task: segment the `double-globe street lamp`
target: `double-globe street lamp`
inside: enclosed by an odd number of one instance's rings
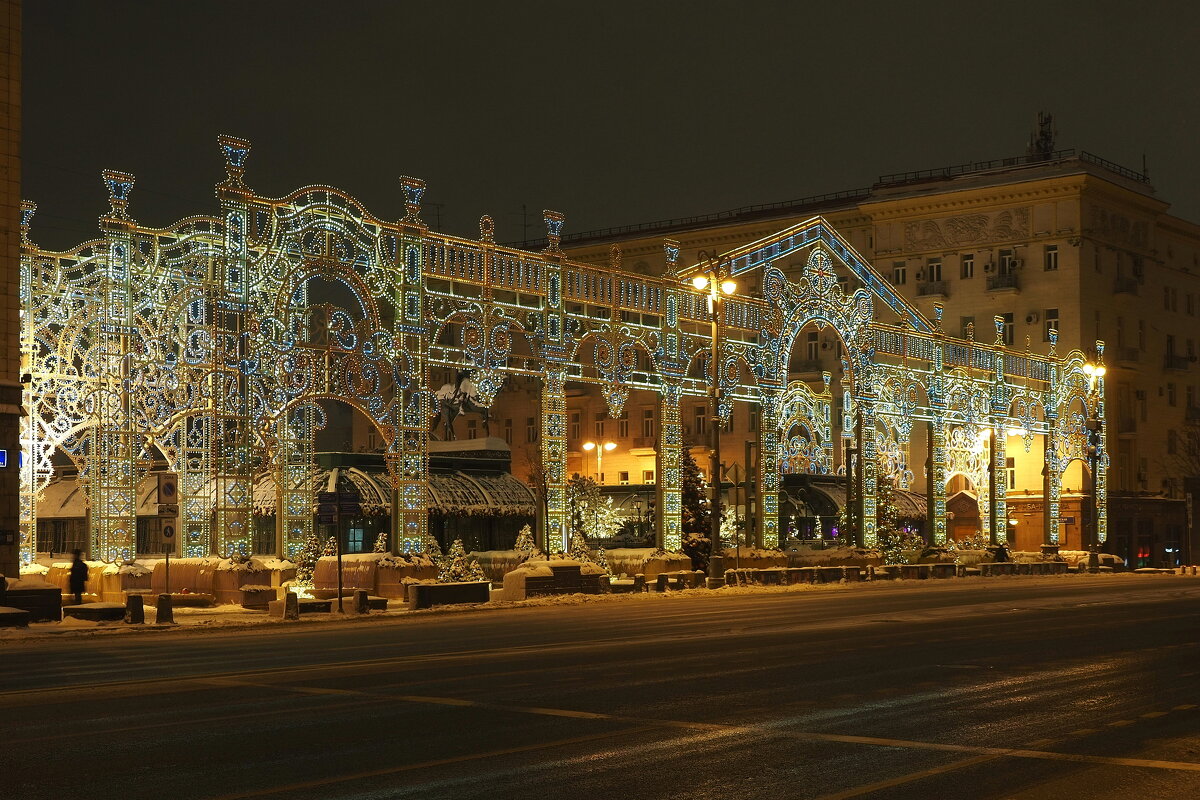
[[[723,578],[724,570],[720,544],[721,517],[720,512],[721,480],[720,437],[720,318],[723,295],[733,295],[738,285],[724,273],[723,266],[719,260],[702,251],[699,255],[703,271],[692,278],[692,284],[697,291],[707,290],[708,308],[711,319],[710,390],[711,429],[711,461],[710,472],[711,490],[710,513],[711,522],[709,568],[709,578],[718,581]]]
[[[596,480],[597,484],[603,484],[602,461],[603,452],[610,452],[616,448],[617,444],[611,441],[607,441],[601,444],[592,441],[588,441],[582,444],[582,449],[588,452],[595,451],[596,457]]]

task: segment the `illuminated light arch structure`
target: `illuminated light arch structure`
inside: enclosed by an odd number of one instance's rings
[[[226,179],[217,186],[220,214],[190,217],[164,229],[143,227],[129,213],[133,176],[105,171],[110,209],[100,220],[101,237],[64,252],[39,249],[30,237],[35,205],[22,206],[22,350],[25,376],[21,507],[23,560],[34,558],[38,498],[52,477],[51,454],[60,446],[78,465],[88,499],[91,556],[109,561],[134,557],[138,486],[150,466],[142,454],[153,443],[178,475],[184,556],[250,554],[256,475],[274,476],[277,553],[294,556],[313,527],[313,434],[323,423],[320,399],[337,398],[364,413],[381,434],[392,495],[392,548],[416,550],[426,530],[429,492],[428,432],[434,415],[430,368],[469,369],[482,401],[490,403],[508,376],[534,377],[542,382],[539,447],[546,482],[541,541],[556,545],[566,533],[566,383],[597,384],[612,414],[619,413],[633,388],[658,395],[657,541],[670,549],[680,545],[682,398],[707,398],[711,320],[704,295],[691,289],[677,242],[665,241],[667,268],[662,278],[624,272],[617,251],[607,268],[571,262],[560,249],[563,215],[545,211],[548,247],[537,253],[499,246],[490,217],[482,218],[478,241],[431,232],[419,218],[424,182],[402,177],[406,213],[399,221],[380,220],[339,189],[313,185],[276,199],[258,196],[244,181],[249,142],[221,136]],[[865,544],[874,542],[877,452],[903,482],[909,473],[907,438],[923,423],[930,440],[932,538],[944,542],[946,470],[979,473],[965,446],[986,429],[998,437],[1017,419],[1027,437],[1047,436],[1047,541],[1057,541],[1058,486],[1071,459],[1092,458],[1100,501],[1105,497],[1103,378],[1085,374],[1083,354],[1040,356],[949,337],[941,329],[900,296],[819,217],[721,256],[730,275],[761,271],[762,296],[734,296],[723,302],[719,372],[726,420],[735,402],[760,405],[758,505],[760,545],[777,545],[779,474],[795,466],[830,472],[833,439],[865,432],[859,484]],[[844,343],[850,412],[833,421],[829,389],[789,380],[788,363],[797,335],[807,324],[832,328]],[[309,292],[313,279],[344,286],[343,299]],[[794,281],[778,265],[800,256],[806,265]],[[852,276],[862,288],[844,293],[838,276]],[[880,322],[875,308],[886,308],[901,324]],[[991,455],[1003,468],[1003,444]],[[1098,536],[1105,537],[1102,501]]]

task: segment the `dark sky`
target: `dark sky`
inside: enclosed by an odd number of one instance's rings
[[[94,234],[96,218],[106,207],[100,169],[117,168],[137,175],[131,211],[144,224],[163,226],[182,216],[215,210],[212,186],[223,176],[214,137],[223,132],[253,140],[246,181],[261,194],[278,196],[305,184],[331,183],[360,198],[376,215],[396,219],[403,209],[397,176],[408,173],[428,180],[427,203],[442,203],[441,229],[474,237],[481,213],[495,216],[500,241],[522,239],[522,205],[538,218],[544,207],[566,212],[568,232],[707,212],[869,185],[880,174],[1020,154],[1040,108],[1054,113],[1061,147],[1079,147],[1137,169],[1144,153],[1157,191],[1181,217],[1200,220],[1200,101],[1200,6],[1192,2],[794,2],[483,3],[268,0],[150,2],[26,0],[24,15],[24,195],[40,204],[33,238],[44,246],[66,247]]]

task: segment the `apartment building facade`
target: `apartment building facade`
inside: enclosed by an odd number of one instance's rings
[[[1188,453],[1200,429],[1200,365],[1196,361],[1200,296],[1200,225],[1173,216],[1145,176],[1087,153],[1059,152],[883,177],[872,187],[793,202],[747,208],[708,216],[564,236],[563,245],[573,259],[603,265],[617,260],[636,273],[662,274],[664,237],[680,241],[684,264],[757,240],[819,213],[902,294],[930,318],[940,303],[946,333],[1044,354],[1056,329],[1059,354],[1078,349],[1107,368],[1105,400],[1108,422],[1108,549],[1136,565],[1195,560]],[[631,398],[621,418],[609,419],[602,398],[582,392],[569,398],[568,447],[573,470],[597,477],[604,485],[646,485],[654,480],[654,398]],[[1079,464],[1063,478],[1064,545],[1085,546],[1090,504],[1087,475]],[[748,403],[736,408],[724,442],[725,463],[743,468],[756,435],[757,409]],[[821,368],[837,358],[837,342],[812,330],[793,356],[793,376],[818,382]],[[1009,513],[1022,545],[1034,543],[1043,498],[1034,487],[1009,495]],[[1041,486],[1042,453],[1011,445],[1007,479],[1013,488]],[[708,412],[700,402],[684,408],[685,440],[706,468]],[[962,508],[973,487],[949,486],[950,508],[961,508],[954,534],[966,535],[972,523]],[[925,476],[918,467],[909,488],[923,493]],[[509,420],[502,394],[495,417]],[[919,465],[923,456],[916,446],[909,463]],[[527,469],[515,454],[514,471]]]

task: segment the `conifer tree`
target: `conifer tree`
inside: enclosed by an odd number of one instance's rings
[[[692,559],[693,569],[707,570],[711,546],[711,514],[708,485],[702,477],[698,466],[688,447],[684,447],[681,454],[681,493],[682,551]]]
[[[535,554],[539,552],[530,525],[526,524],[520,529],[514,546],[514,550],[525,553],[527,559]]]
[[[336,536],[329,536],[324,545],[320,556],[332,556],[336,555],[337,549],[337,540]]]
[[[316,563],[320,554],[321,543],[315,532],[310,532],[296,559],[296,584],[303,586],[311,586],[313,582],[313,575]]]
[[[584,534],[581,531],[577,530],[572,533],[569,548],[568,557],[573,560],[584,562],[592,561]]]
[[[388,535],[386,531],[381,531],[378,535],[375,541],[373,552],[378,553],[388,553]]]
[[[449,582],[482,581],[486,579],[482,569],[478,562],[474,557],[467,554],[461,539],[455,539],[451,546],[439,565],[439,582]]]

